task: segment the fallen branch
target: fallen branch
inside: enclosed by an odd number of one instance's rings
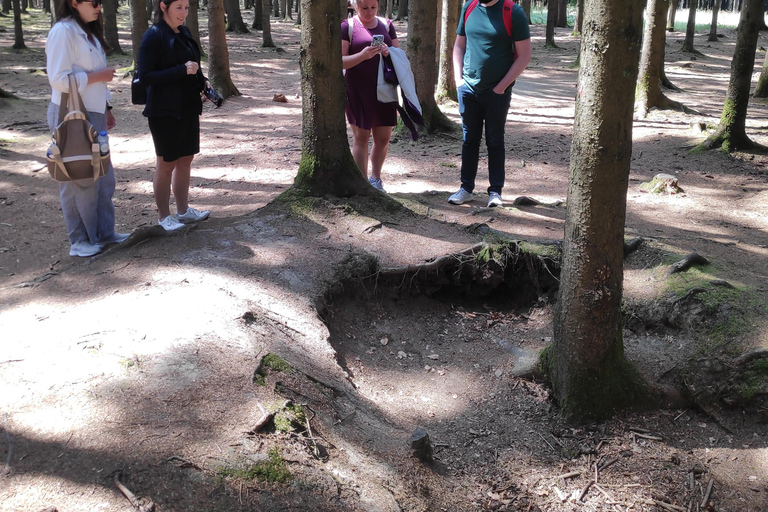
[[[571,471],[573,472],[566,473],[555,477],[556,480],[561,479],[567,479],[576,477],[581,475],[583,473],[580,471]]]
[[[663,441],[662,437],[645,434],[639,433],[634,433],[634,436],[637,437],[650,440],[659,441]]]
[[[579,496],[577,501],[583,501],[583,500],[587,493],[589,489],[594,483],[594,481],[589,481],[582,490]]]
[[[757,359],[768,358],[768,348],[761,348],[763,347],[750,351],[734,359],[733,364],[736,366],[741,366],[747,363]]]
[[[688,512],[685,508],[675,505],[670,504],[662,501],[654,500],[653,499],[654,504],[666,510],[672,511],[675,512]]]
[[[155,512],[155,505],[151,499],[144,497],[138,498],[126,487],[121,483],[119,479],[121,472],[117,471],[114,475],[114,483],[121,492],[136,509],[139,512]]]
[[[692,253],[670,266],[669,270],[667,272],[667,276],[677,273],[686,271],[693,266],[702,266],[707,265],[710,263],[708,259],[696,253]]]
[[[711,493],[713,487],[714,479],[710,479],[703,499],[701,503],[701,508],[705,508],[709,500]]]
[[[257,401],[257,405],[261,411],[262,415],[251,430],[247,432],[247,433],[252,435],[258,433],[269,421],[273,419],[276,414],[282,411],[292,404],[292,400],[286,400],[281,407],[270,413]]]

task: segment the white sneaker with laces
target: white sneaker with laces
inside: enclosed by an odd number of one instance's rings
[[[210,211],[199,211],[192,207],[188,207],[187,211],[182,214],[177,214],[176,217],[177,221],[185,224],[192,223],[204,220],[208,218],[210,214]]]
[[[490,207],[499,207],[503,206],[503,202],[500,194],[496,192],[490,192],[489,195],[489,200],[487,206]]]
[[[449,203],[459,205],[473,200],[474,198],[473,193],[469,192],[462,188],[460,188],[457,192],[451,195],[448,200]]]
[[[166,232],[172,232],[178,230],[186,226],[184,224],[175,219],[173,215],[170,215],[160,220],[159,219],[158,224],[164,228]]]
[[[100,253],[103,249],[103,246],[96,244],[92,244],[88,242],[76,242],[70,246],[69,256],[84,257],[90,257]]]

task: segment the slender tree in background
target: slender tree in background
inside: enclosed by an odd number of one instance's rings
[[[578,78],[563,252],[561,279],[554,324],[554,341],[545,356],[554,395],[566,417],[571,419],[604,418],[618,409],[635,402],[643,396],[643,387],[636,372],[624,356],[622,334],[621,310],[623,275],[623,243],[632,143],[633,109],[641,41],[644,0],[586,0],[581,49],[581,65]]]
[[[209,50],[209,72],[208,76],[214,88],[224,98],[241,95],[231,79],[228,48],[226,40],[226,27],[223,0],[210,0],[208,10]]]
[[[569,0],[557,0],[558,3],[557,8],[557,14],[556,27],[563,28],[567,28],[567,9]]]
[[[675,32],[675,22],[676,14],[679,4],[680,0],[671,0],[667,20],[667,32]]]
[[[255,30],[262,30],[263,26],[263,4],[262,0],[255,0],[253,4],[254,12],[254,17],[253,22],[251,28]]]
[[[262,47],[275,47],[271,34],[270,17],[270,0],[256,0],[262,2]]]
[[[203,49],[203,45],[201,43],[199,29],[199,0],[190,0],[189,9],[189,13],[186,21],[186,25],[190,32],[193,38],[197,43],[200,48],[202,55],[206,55]]]
[[[274,13],[273,13],[275,18],[279,18],[280,16],[280,1],[278,0],[273,0],[272,5],[274,9]]]
[[[454,125],[438,107],[435,98],[435,85],[437,81],[437,41],[435,35],[437,31],[437,21],[435,15],[438,0],[420,0],[410,5],[407,41],[407,54],[414,74],[416,89],[422,109],[422,113],[427,131],[431,132],[454,129]]]
[[[224,8],[226,15],[226,32],[233,32],[241,34],[245,33],[249,33],[249,29],[243,20],[242,13],[241,13],[239,0],[223,0]]]
[[[458,25],[459,17],[459,0],[442,0],[442,12],[440,46],[440,53],[439,70],[436,96],[440,102],[446,99],[457,100],[457,94],[453,74],[453,61],[452,57],[454,44],[456,39],[456,29]]]
[[[396,20],[399,21],[404,21],[408,15],[409,4],[409,0],[399,0],[398,7],[398,12]]]
[[[669,0],[649,0],[645,12],[645,19],[636,95],[637,111],[641,117],[645,117],[651,108],[683,110],[682,104],[670,99],[661,92],[661,73],[664,63],[666,32],[665,28],[666,16],[669,6]]]
[[[283,21],[288,22],[293,20],[291,11],[293,7],[289,4],[288,0],[281,0],[282,5],[283,17]]]
[[[708,42],[718,42],[717,31],[718,16],[722,1],[722,0],[714,0],[712,16],[709,35],[708,38]]]
[[[134,64],[138,62],[138,54],[142,38],[148,27],[148,19],[146,13],[146,0],[131,0],[131,30],[132,52]]]
[[[582,31],[583,19],[584,0],[577,0],[576,12],[576,16],[572,33],[572,35],[576,36],[580,36]]]
[[[699,51],[694,48],[695,22],[698,0],[690,0],[688,3],[689,9],[689,13],[686,30],[686,34],[681,51],[701,55]]]
[[[117,23],[118,0],[104,0],[102,9],[104,22],[105,39],[110,48],[107,53],[110,55],[118,54],[122,55],[124,53],[120,46]]]
[[[521,0],[520,4],[524,11],[528,19],[529,23],[530,26],[531,22],[531,0]]]
[[[12,10],[12,0],[2,0],[0,3],[1,8],[0,9],[0,14],[5,15],[7,15],[6,16],[10,14]]]
[[[720,148],[724,151],[731,152],[738,150],[748,150],[765,152],[768,148],[751,141],[746,133],[746,121],[751,83],[757,44],[760,28],[764,22],[763,15],[763,0],[744,0],[742,7],[737,33],[737,40],[731,67],[731,73],[724,106],[719,124],[714,134],[696,148],[707,149]]]
[[[555,42],[555,28],[557,17],[558,7],[558,3],[556,0],[548,1],[547,22],[545,36],[545,48],[558,48]]]
[[[758,81],[753,93],[753,97],[758,98],[764,98],[768,97],[768,50],[765,56]]]
[[[379,194],[368,182],[355,163],[349,148],[344,111],[346,100],[346,90],[342,73],[341,44],[341,22],[337,0],[301,0],[302,15],[300,60],[302,99],[302,160],[293,187],[312,196],[331,194],[341,197]]]
[[[11,49],[26,49],[23,36],[21,14],[21,7],[20,0],[13,0],[12,2],[14,23],[14,43]]]

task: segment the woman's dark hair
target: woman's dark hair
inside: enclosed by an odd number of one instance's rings
[[[90,42],[93,43],[94,39],[98,40],[104,50],[107,51],[112,48],[106,42],[104,36],[103,15],[101,12],[96,21],[86,23],[80,18],[79,13],[71,4],[71,0],[61,0],[56,11],[57,21],[70,17],[74,19],[83,30],[85,31]]]
[[[172,3],[177,0],[158,0],[153,12],[153,23],[158,23],[163,17],[163,12],[161,8],[160,3],[165,4],[167,10]]]

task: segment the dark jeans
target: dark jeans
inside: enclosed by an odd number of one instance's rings
[[[465,85],[461,85],[457,90],[459,105],[459,111],[462,117],[463,135],[461,175],[461,187],[469,192],[473,192],[478,166],[480,145],[483,127],[485,122],[485,135],[488,154],[489,179],[490,185],[487,192],[496,192],[500,194],[505,182],[505,151],[504,136],[506,120],[511,98],[511,87],[502,95],[498,95],[491,90],[480,93],[474,93]]]

